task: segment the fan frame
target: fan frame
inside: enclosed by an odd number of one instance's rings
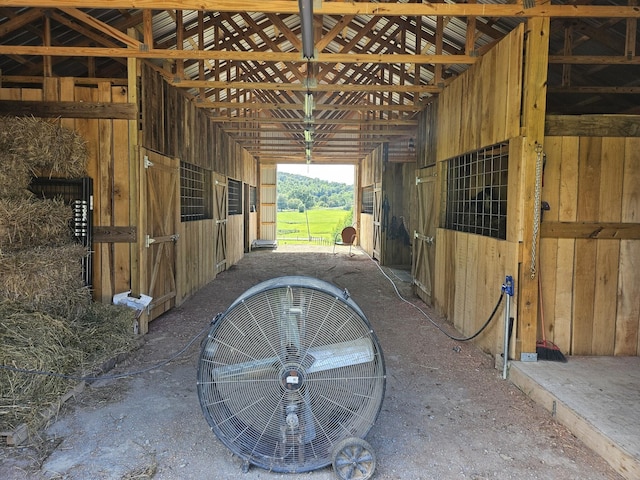
[[[316,458],[316,463],[273,463],[264,461],[264,457],[247,455],[230,439],[217,426],[212,414],[205,405],[205,398],[206,394],[202,392],[202,383],[211,382],[210,376],[206,378],[203,358],[206,354],[206,349],[216,337],[216,332],[224,323],[226,317],[239,305],[254,296],[270,290],[287,288],[316,290],[329,295],[339,301],[349,309],[353,311],[354,317],[360,319],[362,326],[368,330],[368,337],[372,344],[376,360],[379,364],[380,376],[371,381],[382,382],[376,386],[379,396],[377,408],[375,412],[369,420],[369,427],[360,435],[355,437],[347,431],[330,445],[330,450],[341,442],[348,438],[360,438],[364,439],[374,425],[381,410],[386,390],[386,369],[383,352],[378,339],[369,321],[362,310],[351,297],[347,290],[341,290],[336,286],[328,282],[313,277],[296,275],[274,278],[260,283],[248,289],[233,302],[224,313],[218,314],[212,322],[208,336],[203,340],[197,373],[198,383],[198,398],[204,415],[211,429],[219,440],[235,455],[243,461],[244,469],[250,464],[266,470],[282,473],[301,473],[311,471],[331,465],[334,459],[330,451],[326,458]]]

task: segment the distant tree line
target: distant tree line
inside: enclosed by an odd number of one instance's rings
[[[315,207],[322,208],[342,208],[347,211],[352,208],[354,199],[354,186],[336,182],[332,182],[289,173],[279,172],[277,180],[277,210],[303,210]]]

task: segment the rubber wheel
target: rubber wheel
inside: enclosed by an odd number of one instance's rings
[[[376,464],[376,457],[370,444],[361,438],[351,437],[343,440],[334,446],[333,455],[333,465],[334,471],[338,478],[342,480],[366,480],[371,478],[375,470]]]

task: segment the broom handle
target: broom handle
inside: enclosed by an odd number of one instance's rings
[[[540,319],[542,331],[542,340],[546,345],[546,335],[544,317],[544,312],[541,280],[540,271],[538,271],[538,279],[539,301],[539,305]]]

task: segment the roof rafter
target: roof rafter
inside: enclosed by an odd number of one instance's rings
[[[572,18],[585,17],[608,18],[640,18],[640,8],[636,6],[602,6],[569,4],[565,5],[552,5],[546,2],[526,9],[520,4],[416,3],[325,2],[313,11],[318,15],[420,16],[489,17],[514,17],[523,18],[546,17],[563,17]],[[180,10],[195,10],[236,12],[238,11],[272,13],[285,13],[294,14],[299,12],[298,2],[290,0],[245,0],[240,6],[236,0],[164,0],[160,1],[140,0],[84,0],[82,8],[111,9],[135,9],[156,8]],[[7,6],[56,8],[65,7],[77,7],[77,0],[7,0]]]

